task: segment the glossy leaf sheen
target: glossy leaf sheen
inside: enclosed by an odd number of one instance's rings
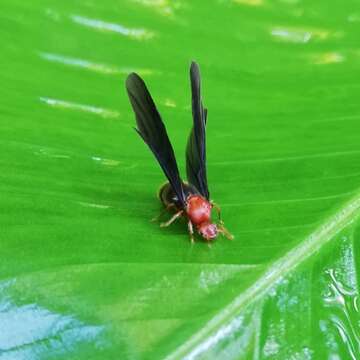
[[[246,0],[199,2],[174,1],[83,1],[69,2],[4,0],[1,7],[0,165],[0,225],[0,359],[194,359],[359,359],[359,226],[360,136],[359,83],[355,75],[359,70],[359,4],[321,1],[314,2]],[[212,198],[221,205],[226,226],[236,237],[232,242],[222,238],[209,247],[203,242],[189,243],[185,221],[164,230],[149,221],[161,208],[155,193],[165,178],[150,152],[133,130],[135,122],[124,87],[125,77],[133,70],[144,78],[163,117],[176,152],[180,170],[185,175],[185,145],[192,122],[188,68],[192,59],[201,65],[203,101],[208,109],[207,136],[208,179]]]

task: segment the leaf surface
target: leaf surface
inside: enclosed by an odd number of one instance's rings
[[[359,359],[359,184],[360,178],[359,85],[355,75],[359,69],[359,53],[357,49],[359,10],[351,3],[334,2],[330,9],[328,2],[256,1],[169,2],[165,1],[71,2],[4,0],[1,7],[2,41],[0,121],[0,204],[0,329],[0,359],[154,359],[158,358],[289,359]],[[155,193],[165,178],[149,151],[133,130],[135,121],[124,87],[125,78],[132,70],[143,76],[164,120],[184,177],[186,139],[192,123],[188,68],[192,59],[201,65],[203,101],[208,109],[207,134],[208,181],[212,197],[221,207],[226,226],[235,236],[234,242],[221,238],[209,247],[203,241],[190,245],[185,221],[165,229],[149,221],[162,209]]]

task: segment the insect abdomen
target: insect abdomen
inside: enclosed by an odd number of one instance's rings
[[[158,194],[159,198],[165,207],[169,206],[170,204],[174,204],[176,208],[181,209],[182,209],[182,205],[172,188],[169,182],[168,182],[161,186],[161,187]],[[186,198],[190,195],[198,194],[198,192],[195,187],[190,184],[183,182],[182,184],[184,192]]]

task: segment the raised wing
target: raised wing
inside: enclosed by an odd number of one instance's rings
[[[193,121],[194,123],[188,139],[186,153],[186,168],[188,181],[197,188],[201,195],[208,199],[209,199],[209,193],[207,181],[206,164],[206,145],[205,130],[207,115],[207,109],[204,109],[201,98],[200,87],[200,73],[198,65],[192,61],[190,69],[190,74],[192,97],[192,109]]]
[[[185,206],[185,198],[181,181],[173,149],[169,140],[165,127],[148,90],[143,80],[135,73],[131,73],[126,80],[126,87],[130,101],[136,116],[137,128],[136,130],[151,150],[157,159],[180,202]]]

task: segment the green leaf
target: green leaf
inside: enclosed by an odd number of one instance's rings
[[[318,1],[312,4],[293,1],[233,0],[204,2],[128,0],[117,2],[76,1],[72,2],[4,0],[1,9],[2,41],[0,123],[0,200],[0,359],[331,359],[356,359],[360,357],[359,278],[360,146],[357,73],[359,69],[358,31],[359,11],[352,3]],[[133,129],[135,121],[123,84],[128,73],[135,70],[144,78],[165,121],[183,176],[186,140],[191,127],[189,66],[192,59],[200,63],[204,104],[208,109],[207,141],[208,177],[211,196],[221,207],[226,226],[235,236],[234,242],[221,238],[209,245],[199,240],[191,246],[184,220],[164,229],[149,220],[162,209],[155,193],[165,179],[155,159]]]

